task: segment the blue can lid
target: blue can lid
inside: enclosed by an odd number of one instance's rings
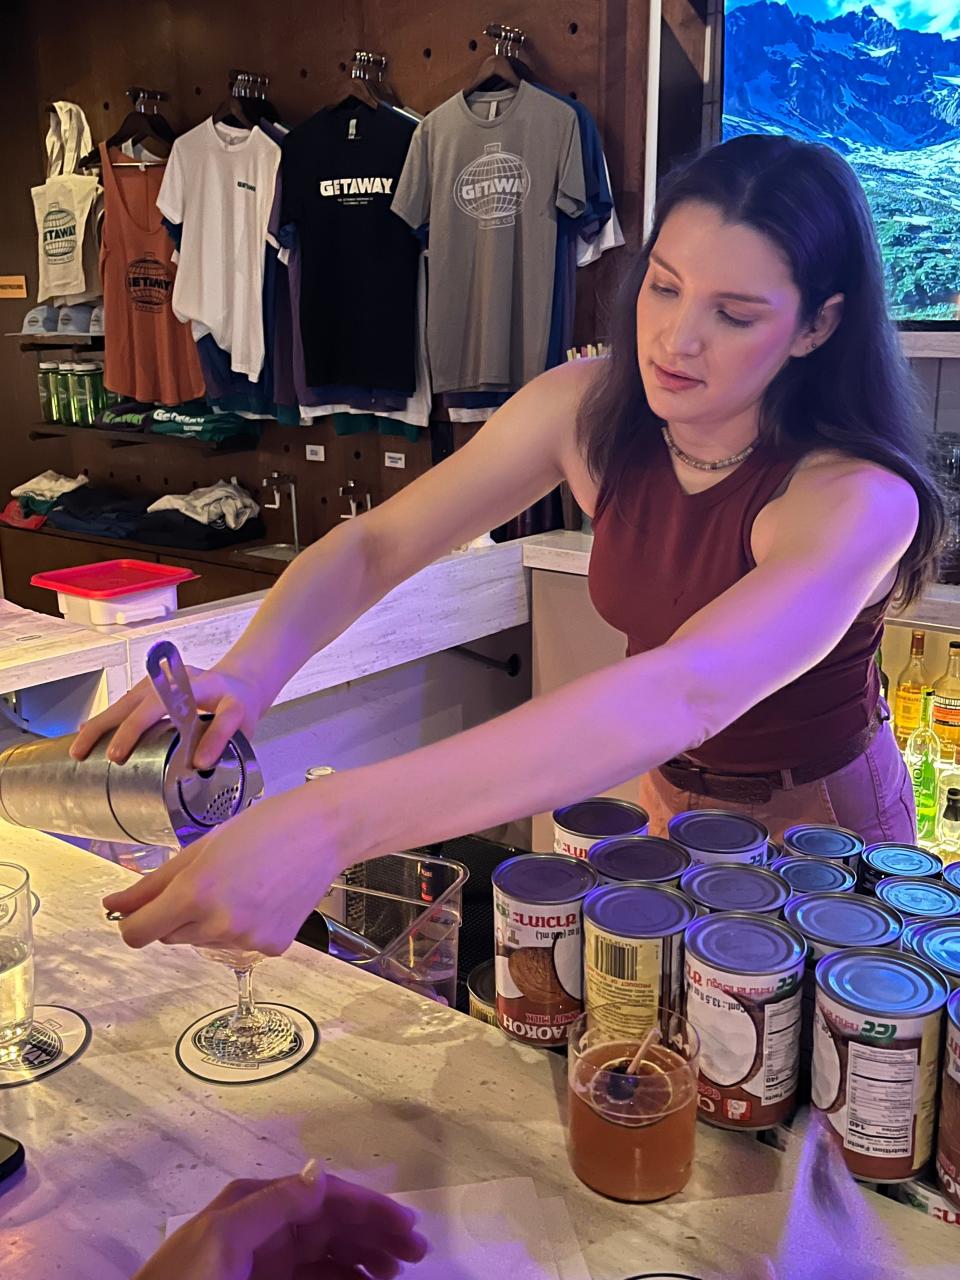
[[[685,946],[688,954],[719,969],[742,974],[763,975],[779,973],[803,963],[806,955],[806,944],[796,931],[771,916],[757,916],[741,912],[719,912],[714,914],[698,917],[688,928],[685,935]]]
[[[949,990],[946,979],[931,966],[912,954],[873,948],[852,948],[827,954],[816,965],[816,984],[829,996],[855,1009],[883,1017],[921,1017],[941,1009],[947,1001]]]
[[[960,891],[942,882],[904,877],[885,877],[876,885],[876,895],[878,900],[894,908],[907,917],[946,918],[960,916]]]
[[[868,896],[855,893],[834,892],[814,893],[792,898],[783,911],[785,919],[805,937],[820,943],[842,947],[882,946],[897,941],[902,931],[902,921],[899,915],[887,905]]]
[[[790,895],[790,887],[780,876],[770,870],[745,864],[699,864],[690,867],[681,877],[680,888],[696,902],[712,911],[773,912],[783,907]]]
[[[633,938],[655,938],[668,936],[682,931],[696,915],[695,907],[682,893],[670,887],[654,885],[625,885],[600,885],[588,894],[584,904],[584,918],[599,928],[616,935]]]
[[[560,826],[574,834],[592,838],[641,833],[649,824],[649,815],[640,807],[615,798],[599,797],[588,799],[559,808],[553,812],[553,819]]]
[[[785,854],[794,853],[831,859],[842,859],[853,858],[863,851],[866,843],[860,836],[849,830],[823,825],[812,825],[804,824],[791,827],[784,832],[783,845]]]
[[[918,846],[889,843],[878,843],[867,847],[862,854],[863,862],[874,870],[888,876],[938,877],[942,870],[942,862],[940,858]]]
[[[624,882],[657,882],[677,879],[690,865],[689,853],[678,844],[664,838],[649,836],[612,837],[597,843],[589,850],[588,859],[601,876]]]
[[[586,860],[560,855],[522,854],[509,859],[497,866],[493,873],[492,882],[502,892],[518,901],[535,904],[546,904],[572,902],[586,895],[597,883],[598,875]]]
[[[945,865],[942,874],[943,881],[960,890],[960,861],[956,861]]]
[[[779,859],[772,864],[770,869],[780,875],[788,884],[793,892],[803,894],[816,892],[845,891],[852,889],[857,880],[849,868],[838,862],[832,862],[826,859],[803,855],[791,855]]]
[[[932,964],[955,982],[960,981],[960,921],[918,920],[906,926],[901,941],[901,948],[912,952]]]
[[[689,848],[717,853],[740,854],[768,845],[769,833],[761,823],[746,815],[720,810],[695,810],[675,815],[668,823],[668,831],[670,838]]]

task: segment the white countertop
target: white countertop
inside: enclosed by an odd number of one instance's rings
[[[523,539],[523,563],[525,568],[557,571],[577,575],[587,576],[594,535],[573,531],[556,531]],[[886,620],[888,625],[898,625],[952,633],[960,630],[960,586],[933,583],[916,604],[901,614],[891,613]]]
[[[456,552],[433,563],[388,594],[333,643],[309,661],[281,692],[278,703],[317,692],[526,623],[530,617],[527,576],[523,571],[521,545],[513,542]],[[260,592],[180,610],[173,617],[145,623],[99,629],[85,629],[45,615],[17,610],[30,624],[28,637],[4,645],[0,632],[0,692],[44,683],[79,673],[117,667],[124,687],[110,690],[113,698],[144,676],[146,651],[159,638],[174,640],[186,662],[206,668],[216,662],[242,632],[267,592]]]
[[[567,1164],[562,1129],[563,1058],[512,1044],[494,1029],[298,945],[257,969],[260,996],[293,1003],[314,1017],[322,1039],[312,1059],[284,1077],[248,1086],[214,1086],[183,1073],[174,1059],[174,1043],[193,1017],[229,1003],[232,980],[228,972],[185,948],[126,949],[100,908],[101,895],[130,881],[129,873],[54,838],[0,824],[4,856],[27,866],[42,903],[36,922],[37,1000],[74,1006],[93,1024],[93,1040],[81,1058],[46,1078],[0,1093],[3,1128],[24,1143],[27,1174],[3,1192],[0,1231],[3,1280],[126,1280],[161,1240],[167,1217],[198,1210],[233,1176],[269,1177],[298,1170],[308,1155],[318,1155],[338,1171],[384,1191],[413,1190],[515,1176],[532,1176],[540,1196],[564,1197],[594,1280],[611,1280],[653,1268],[701,1273],[712,1268],[733,1270],[758,1251],[771,1251],[786,1215],[787,1196],[776,1189],[784,1158],[751,1138],[698,1127],[695,1176],[682,1196],[651,1206],[629,1207],[604,1200],[577,1183]],[[904,1277],[955,1277],[957,1230],[883,1198],[865,1194],[908,1258]]]

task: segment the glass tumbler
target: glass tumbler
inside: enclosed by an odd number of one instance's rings
[[[681,1191],[692,1173],[696,1127],[700,1042],[696,1031],[683,1017],[665,1008],[658,1009],[655,1027],[646,1037],[611,1034],[605,1027],[610,1025],[611,1012],[599,1006],[582,1015],[570,1028],[568,1046],[569,1112],[568,1125],[568,1152],[574,1174],[592,1190],[617,1201],[637,1203],[659,1200]]]
[[[32,924],[33,906],[28,871],[17,864],[0,862],[0,1061],[8,1062],[17,1060],[33,1025],[34,999],[34,950]]]

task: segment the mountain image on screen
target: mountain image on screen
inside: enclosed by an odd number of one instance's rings
[[[960,0],[888,0],[877,8],[897,15],[897,25],[872,9],[841,0],[791,0],[791,4],[762,0],[756,3],[728,0],[725,28],[723,138],[749,133],[782,133],[832,146],[851,164],[867,192],[883,254],[892,316],[899,321],[960,321]]]

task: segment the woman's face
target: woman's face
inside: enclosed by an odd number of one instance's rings
[[[652,251],[649,268],[636,301],[637,350],[640,373],[651,410],[667,422],[705,427],[726,425],[758,405],[764,391],[791,355],[806,354],[810,336],[800,337],[800,293],[793,282],[788,265],[771,241],[746,225],[726,222],[714,205],[690,201],[677,207],[667,218]]]

